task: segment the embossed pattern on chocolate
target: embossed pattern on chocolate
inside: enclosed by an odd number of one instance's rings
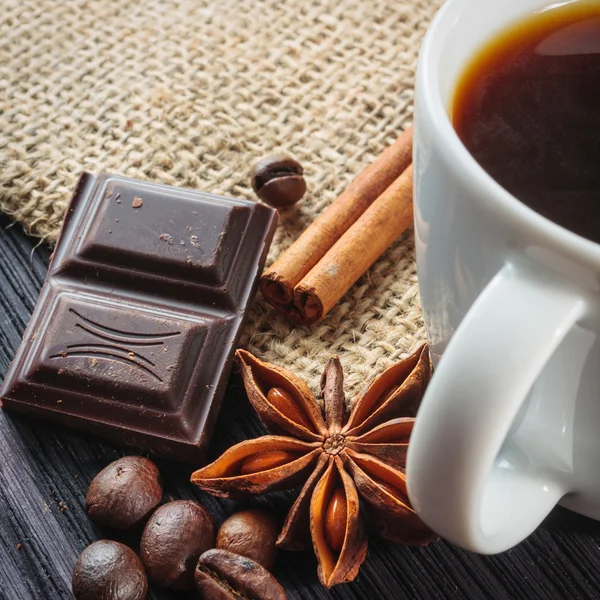
[[[275,227],[276,211],[258,204],[114,176],[84,174],[78,184],[45,284],[19,350],[0,392],[4,406],[105,436],[111,440],[179,458],[199,458],[208,441],[226,383],[236,338],[248,303],[254,293]]]

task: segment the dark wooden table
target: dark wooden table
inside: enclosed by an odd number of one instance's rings
[[[368,556],[356,581],[327,591],[318,584],[314,557],[309,553],[281,553],[275,572],[292,599],[389,600],[450,598],[465,599],[533,599],[600,598],[600,524],[558,508],[532,537],[513,550],[491,558],[469,554],[440,540],[425,548],[408,548],[371,538]],[[73,598],[70,591],[71,570],[81,550],[104,535],[85,517],[84,500],[89,481],[105,465],[126,452],[101,441],[0,411],[0,600],[48,600]],[[32,311],[47,268],[50,250],[27,237],[18,226],[10,227],[7,218],[0,218],[0,370],[4,375]],[[219,500],[196,491],[189,483],[190,467],[161,463],[167,498],[197,498],[211,510],[218,523],[236,509],[250,505],[268,506],[283,517],[292,500],[293,494],[275,494],[244,504]],[[245,398],[238,380],[232,379],[211,452],[214,457],[235,442],[262,434],[262,429]],[[154,590],[148,596],[154,600],[182,597]],[[124,539],[135,547],[137,538]]]

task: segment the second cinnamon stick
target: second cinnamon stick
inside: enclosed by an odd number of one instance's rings
[[[319,320],[333,307],[358,279],[391,244],[405,230],[412,224],[413,216],[412,191],[413,181],[413,169],[411,164],[398,179],[392,183],[334,245],[294,289],[294,303],[300,314],[300,321],[305,324],[310,324]]]
[[[261,277],[260,288],[266,299],[281,312],[295,319],[299,317],[297,309],[293,304],[293,289],[367,209],[403,172],[412,163],[412,125],[401,136],[378,157],[376,161],[355,179],[346,189],[303,233],[298,239]]]

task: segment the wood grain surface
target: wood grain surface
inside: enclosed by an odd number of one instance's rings
[[[440,540],[425,548],[402,547],[371,538],[368,557],[356,582],[327,591],[317,583],[315,558],[309,553],[281,553],[274,571],[292,600],[338,600],[467,599],[531,599],[600,598],[600,524],[557,508],[538,531],[517,548],[496,557],[480,557],[460,550]],[[93,476],[109,462],[128,452],[101,441],[0,411],[0,600],[53,600],[73,598],[70,591],[71,571],[79,553],[91,542],[109,535],[88,521],[84,508],[85,493]],[[0,373],[4,374],[20,341],[44,278],[50,252],[25,236],[18,226],[10,228],[7,219],[0,219]],[[165,498],[197,498],[207,506],[219,523],[234,510],[250,505],[269,507],[283,518],[292,501],[293,494],[275,494],[246,503],[219,500],[198,492],[188,483],[191,467],[159,462],[165,481]],[[263,430],[249,406],[237,377],[233,377],[210,452],[214,457],[234,442],[261,434]],[[149,599],[194,598],[152,590]],[[136,535],[117,538],[136,547],[138,539]]]

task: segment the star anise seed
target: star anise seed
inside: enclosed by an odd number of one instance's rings
[[[415,414],[431,374],[428,349],[425,345],[408,358],[391,366],[372,382],[353,404],[351,412],[347,416],[341,364],[337,356],[332,357],[325,369],[321,382],[324,405],[323,412],[305,382],[284,369],[261,361],[246,351],[238,350],[237,354],[249,399],[262,421],[273,434],[236,444],[213,463],[195,472],[191,480],[202,489],[215,495],[227,498],[293,488],[303,481],[304,485],[290,510],[277,543],[281,547],[292,550],[303,549],[309,533],[319,564],[319,578],[326,587],[353,580],[366,556],[367,544],[360,507],[361,499],[370,512],[375,529],[383,537],[393,541],[416,545],[425,544],[435,537],[411,507],[406,490],[405,459]]]

